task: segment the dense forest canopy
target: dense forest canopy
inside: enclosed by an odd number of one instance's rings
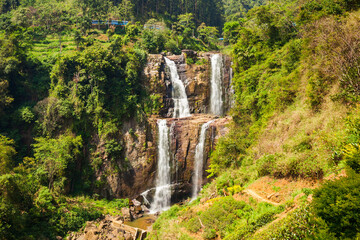
[[[284,205],[278,206],[240,202],[229,196],[240,192],[251,183],[262,177],[301,179],[321,182],[325,177],[345,169],[348,178],[337,179],[321,186],[318,190],[300,189],[306,197],[313,193],[314,202],[302,205],[282,223],[282,227],[265,229],[258,239],[291,239],[294,235],[301,239],[354,239],[359,236],[360,226],[358,215],[360,160],[360,124],[358,103],[360,98],[360,2],[355,0],[136,0],[0,0],[0,239],[52,239],[80,229],[86,221],[95,219],[106,213],[116,212],[129,203],[120,199],[100,199],[96,191],[104,186],[105,178],[94,178],[106,161],[111,167],[111,173],[124,174],[129,170],[129,162],[123,155],[125,143],[121,140],[123,123],[131,119],[144,125],[149,116],[160,113],[162,96],[150,93],[141,76],[149,54],[180,54],[185,48],[197,51],[221,51],[232,56],[234,74],[233,83],[235,104],[231,112],[232,119],[229,134],[221,139],[212,153],[209,173],[213,180],[202,193],[211,205],[208,211],[196,212],[190,209],[201,201],[195,200],[191,206],[175,207],[160,217],[154,226],[153,239],[164,239],[180,229],[195,233],[201,231],[205,239],[220,237],[228,239],[250,238],[260,229],[273,220],[275,216],[294,204],[294,198]],[[109,20],[129,21],[125,27],[108,24]],[[187,57],[186,64],[203,64]],[[168,228],[172,223],[179,228]],[[93,24],[93,20],[103,24]]]
[[[26,15],[26,21],[33,20],[41,21],[43,20],[35,17],[40,15],[45,14],[44,10],[53,17],[46,22],[54,27],[51,20],[55,20],[60,17],[56,15],[55,11],[62,12],[61,18],[66,19],[67,17],[76,18],[85,18],[105,20],[106,19],[130,20],[146,22],[149,18],[158,18],[163,19],[169,23],[176,20],[178,15],[191,13],[194,17],[197,27],[202,23],[211,26],[222,27],[225,21],[230,19],[234,20],[244,16],[248,10],[255,6],[262,4],[262,1],[256,0],[242,0],[238,1],[230,0],[168,0],[164,1],[154,0],[149,1],[141,0],[133,0],[111,1],[107,0],[103,1],[76,0],[72,1],[40,1],[36,0],[32,1],[22,1],[2,0],[0,3],[0,13],[4,14],[16,9]]]

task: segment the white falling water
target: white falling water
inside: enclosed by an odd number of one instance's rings
[[[204,154],[204,149],[206,137],[206,132],[210,125],[215,120],[212,120],[202,125],[198,144],[197,144],[195,152],[195,157],[194,161],[195,161],[194,171],[193,182],[192,195],[192,199],[195,199],[201,188],[202,182]]]
[[[170,207],[171,195],[171,188],[170,167],[169,132],[166,120],[158,120],[157,124],[158,124],[159,133],[158,152],[158,162],[156,184],[156,188],[154,198],[150,210],[152,212],[157,212],[166,210]]]
[[[221,115],[223,114],[223,110],[222,89],[222,58],[220,54],[214,54],[211,58],[211,83],[210,104],[210,112],[213,114],[217,115]]]
[[[233,69],[234,68],[230,67],[230,71],[229,69],[230,75],[230,99],[231,97],[230,102],[230,107],[232,108],[234,106],[235,102],[235,92],[233,84]],[[231,66],[233,65],[233,62],[231,62]]]
[[[147,200],[147,196],[148,194],[151,189],[147,190],[140,194],[143,198],[144,202],[144,204],[149,205],[150,205],[150,203],[148,199]]]
[[[175,62],[165,57],[165,61],[170,70],[172,86],[173,86],[173,90],[172,92],[174,104],[174,109],[173,118],[178,118],[189,117],[190,115],[190,111],[187,97],[184,84],[183,83],[180,79],[178,74],[177,69]]]

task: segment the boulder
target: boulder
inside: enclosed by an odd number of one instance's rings
[[[127,232],[127,233],[124,234],[124,239],[127,240],[133,240],[133,238],[131,234]]]
[[[129,208],[122,208],[121,210],[123,217],[125,221],[132,221],[132,216]]]

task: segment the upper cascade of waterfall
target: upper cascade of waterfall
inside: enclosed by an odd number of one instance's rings
[[[173,118],[182,118],[191,116],[190,111],[189,105],[186,93],[184,84],[183,83],[180,79],[178,74],[177,69],[175,62],[165,57],[165,61],[170,70],[171,78],[172,86],[173,84],[172,96],[174,103],[174,109]]]
[[[156,188],[154,198],[150,208],[150,212],[157,212],[166,210],[170,208],[171,194],[171,187],[170,164],[170,159],[169,136],[169,130],[167,126],[167,120],[158,120],[157,124],[159,132],[158,151],[158,164],[157,169]]]
[[[206,132],[210,125],[210,124],[214,122],[214,120],[212,120],[202,125],[199,138],[199,141],[196,147],[195,151],[195,155],[194,164],[195,162],[194,170],[192,192],[192,199],[196,198],[201,188],[202,182],[203,168],[204,156],[204,152],[206,136]]]
[[[213,114],[218,115],[222,115],[223,113],[223,109],[222,78],[222,67],[223,69],[222,56],[219,54],[214,54],[211,58],[211,82],[210,103],[210,112]]]

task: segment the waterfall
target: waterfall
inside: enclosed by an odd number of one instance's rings
[[[150,203],[148,199],[147,200],[147,196],[149,192],[151,189],[149,190],[147,190],[140,194],[143,198],[144,202],[144,204],[149,205],[150,205]]]
[[[222,87],[222,56],[219,54],[214,54],[211,58],[211,83],[210,104],[210,112],[213,114],[218,115],[222,115],[223,113]]]
[[[235,92],[233,84],[233,67],[232,69],[233,62],[231,62],[230,71],[229,69],[230,77],[230,101],[229,99],[230,103],[230,107],[232,108],[235,104]]]
[[[189,117],[190,115],[190,111],[187,96],[185,91],[185,87],[183,83],[180,79],[178,74],[177,69],[175,62],[165,57],[165,61],[170,70],[171,80],[173,88],[172,95],[174,103],[174,109],[173,118],[178,118]]]
[[[154,198],[150,210],[151,212],[155,212],[167,210],[170,206],[171,194],[171,189],[170,166],[170,160],[169,137],[169,132],[166,120],[158,120],[157,124],[158,124],[159,133],[158,150],[158,163],[156,183],[156,188]]]
[[[192,199],[196,198],[198,193],[200,190],[202,183],[203,168],[204,154],[205,141],[206,136],[206,132],[210,125],[210,124],[214,122],[214,120],[212,120],[202,125],[198,144],[197,144],[195,152],[195,157],[194,161],[195,163],[194,169],[193,184],[192,195]]]

